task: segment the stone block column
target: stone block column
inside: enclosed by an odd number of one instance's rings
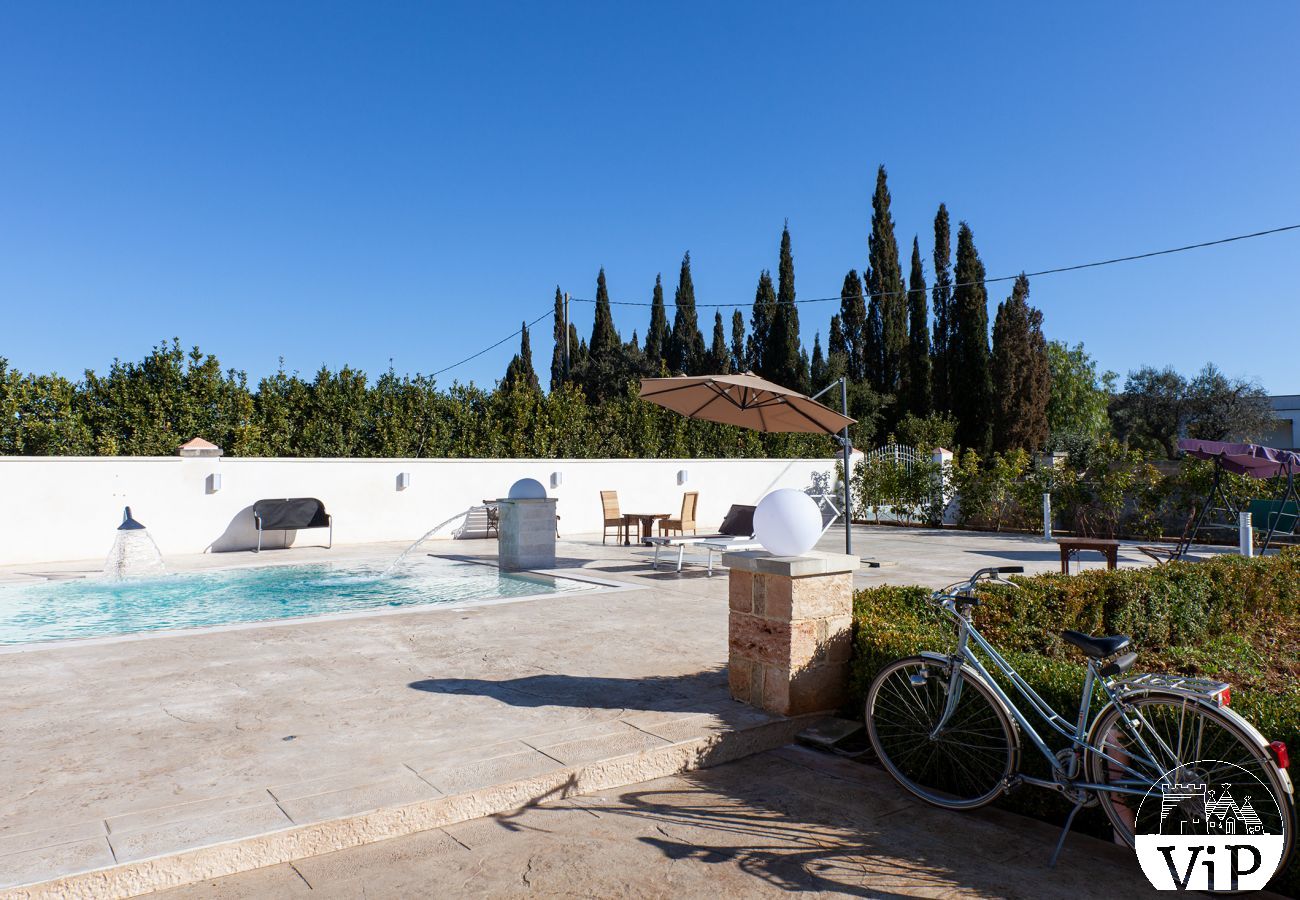
[[[556,498],[540,499],[503,499],[499,501],[500,517],[498,526],[499,538],[499,566],[504,571],[513,571],[554,568],[556,557]]]
[[[724,554],[723,561],[729,568],[729,681],[732,697],[772,713],[789,716],[837,709],[847,697],[851,641],[853,574],[861,565],[857,556],[819,553],[796,557],[777,557],[760,550]]]

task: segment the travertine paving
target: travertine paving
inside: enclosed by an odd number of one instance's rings
[[[541,785],[555,773],[648,753],[668,759],[669,749],[764,724],[728,699],[726,683],[726,580],[691,566],[681,573],[649,569],[648,551],[585,540],[561,541],[557,571],[618,583],[620,589],[495,606],[413,612],[56,645],[0,654],[0,748],[6,788],[0,811],[0,888],[320,823],[371,810],[416,806],[437,822],[449,798],[507,783]],[[946,583],[980,566],[1014,561],[1042,571],[1056,568],[1056,548],[1031,538],[882,528],[857,530],[855,551],[895,564],[859,572],[854,583]],[[397,546],[213,555],[168,561],[172,569],[396,555]],[[93,562],[0,571],[0,580],[94,571]],[[494,540],[434,543],[436,553],[492,557]],[[842,549],[842,533],[833,530],[822,542],[826,549]],[[658,773],[633,767],[624,773],[632,782]],[[378,823],[366,834],[384,834],[390,823]],[[483,813],[471,804],[455,815]]]
[[[574,897],[689,898],[807,896],[1080,898],[1153,897],[1130,850],[1073,834],[1056,869],[1046,867],[1058,833],[1051,825],[991,810],[962,815],[929,808],[906,796],[879,769],[792,747],[710,769],[534,807],[163,893],[159,900],[230,900],[256,897],[391,898],[567,896]]]

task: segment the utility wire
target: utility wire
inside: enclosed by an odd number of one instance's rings
[[[1286,226],[1150,252],[1024,273],[1026,277],[1036,277],[1139,260],[1235,242],[1300,229],[1300,223]],[[435,377],[471,361],[498,347],[522,333],[523,328],[531,327],[554,313],[554,309],[548,309],[545,313],[493,344],[457,362],[433,372],[429,377]],[[954,283],[951,288],[1003,282],[1018,278],[1019,274],[985,279],[983,281]],[[752,302],[737,303],[714,303],[696,304],[703,308],[729,308],[751,306]],[[877,298],[895,295],[906,295],[909,290],[886,292],[864,293],[864,299]],[[796,300],[799,304],[839,301],[841,296]],[[611,305],[647,307],[653,304],[639,301],[611,301]],[[571,302],[595,303],[591,299],[572,297]]]
[[[459,361],[434,372],[428,377],[433,378],[473,360],[496,348],[522,333],[523,329],[531,327],[546,318],[554,314],[554,309],[548,309],[545,313],[493,344]]]
[[[1166,249],[1019,274],[984,279],[980,281],[962,282],[949,285],[952,289],[981,284],[990,284],[1014,280],[1022,274],[1030,278],[1145,259],[1230,243],[1300,229],[1300,223],[1286,226]],[[735,303],[696,303],[697,308],[731,308],[752,306],[752,301]],[[879,298],[897,295],[904,296],[911,292],[907,289],[900,291],[867,292],[862,295],[864,299]],[[838,296],[796,300],[798,304],[838,301],[843,298]],[[638,301],[611,301],[611,305],[649,307],[652,303]],[[586,298],[571,297],[572,302],[595,303]]]

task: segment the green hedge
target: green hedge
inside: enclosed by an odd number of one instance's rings
[[[1229,554],[1203,563],[1174,563],[1162,567],[1113,571],[1095,570],[1072,576],[1051,574],[1017,579],[1020,590],[994,585],[983,590],[974,623],[1043,697],[1068,717],[1077,706],[1084,670],[1081,653],[1058,638],[1061,629],[1132,635],[1139,658],[1135,671],[1176,672],[1220,679],[1233,684],[1232,708],[1253,723],[1267,738],[1284,740],[1295,751],[1300,747],[1300,548],[1253,560]],[[925,649],[947,651],[954,643],[949,618],[927,602],[931,592],[926,588],[882,586],[855,593],[854,707],[861,716],[862,700],[873,676],[887,662]],[[1002,800],[1008,808],[1061,822],[1069,807],[1053,794],[1025,787]],[[1274,887],[1294,896],[1300,895],[1300,862],[1295,858]],[[1108,835],[1105,819],[1096,809],[1079,824],[1086,830]],[[1026,746],[1025,769],[1042,775],[1046,770],[1034,748]]]

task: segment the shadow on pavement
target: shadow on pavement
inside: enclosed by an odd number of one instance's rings
[[[640,678],[623,678],[553,674],[537,675],[499,680],[443,678],[425,679],[411,682],[408,686],[418,691],[436,694],[459,694],[491,697],[511,706],[520,707],[567,706],[571,707],[660,711],[688,711],[695,707],[706,708],[715,706],[729,697],[726,670],[720,667],[690,675]]]

